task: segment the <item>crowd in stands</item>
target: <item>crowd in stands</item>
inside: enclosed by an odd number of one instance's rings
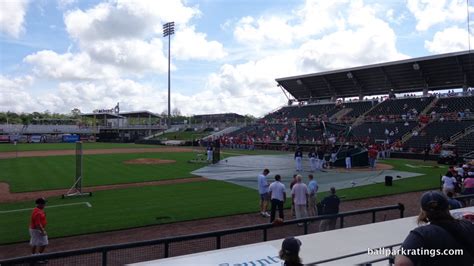
[[[465,130],[474,124],[474,118],[471,110],[474,105],[474,97],[471,89],[462,96],[458,93],[438,94],[433,94],[428,97],[423,97],[412,94],[400,99],[392,98],[376,98],[366,101],[339,101],[335,103],[322,103],[292,106],[287,106],[267,115],[252,125],[247,126],[224,136],[222,143],[225,147],[242,148],[254,148],[256,143],[282,143],[282,148],[286,148],[287,144],[299,142],[321,144],[329,144],[351,142],[361,142],[367,144],[373,144],[377,141],[382,141],[393,150],[401,150],[417,152],[422,152],[428,145],[431,153],[440,153],[441,145],[450,141],[452,136],[456,134],[463,134]],[[358,123],[351,130],[351,134],[344,134],[351,125],[359,116],[363,116],[362,123]],[[468,136],[456,141],[459,144],[470,143]],[[341,128],[330,127],[339,124]],[[464,153],[467,149],[461,148]],[[378,100],[382,100],[379,104]]]

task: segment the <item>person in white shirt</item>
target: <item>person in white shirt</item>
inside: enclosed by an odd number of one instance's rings
[[[445,176],[442,177],[443,188],[443,192],[447,195],[448,192],[452,192],[454,195],[455,191],[455,187],[457,182],[451,171],[448,171]]]
[[[279,175],[275,175],[275,181],[269,185],[269,193],[271,200],[271,210],[270,223],[272,223],[275,219],[276,210],[278,207],[279,216],[283,221],[284,217],[283,207],[286,200],[286,190],[285,186],[281,181],[281,176]]]
[[[258,176],[258,189],[260,197],[260,214],[264,217],[270,217],[270,215],[267,211],[267,209],[269,198],[268,189],[269,185],[267,179],[266,181],[266,176],[270,173],[269,169],[264,169],[263,173],[259,175]]]
[[[306,184],[302,183],[302,177],[301,175],[297,175],[296,180],[297,178],[297,183],[293,186],[292,191],[292,199],[294,203],[295,209],[296,218],[299,219],[306,218],[307,216],[307,208],[309,195],[308,190]]]

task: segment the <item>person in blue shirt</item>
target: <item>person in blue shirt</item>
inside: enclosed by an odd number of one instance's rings
[[[308,205],[308,215],[311,216],[315,216],[317,215],[316,202],[317,199],[316,194],[318,190],[318,186],[316,180],[314,180],[314,176],[311,174],[307,176],[309,180],[308,187],[309,196]]]

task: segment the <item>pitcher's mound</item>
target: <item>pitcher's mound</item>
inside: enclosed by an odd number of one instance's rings
[[[143,164],[147,165],[158,164],[167,164],[176,163],[176,161],[174,160],[166,160],[151,158],[139,158],[137,159],[136,159],[124,161],[125,164]]]

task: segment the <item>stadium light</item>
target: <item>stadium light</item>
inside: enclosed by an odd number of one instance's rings
[[[174,33],[174,22],[169,22],[163,25],[163,37],[168,37],[168,125],[171,126],[171,114],[170,95],[170,41],[171,35],[175,34]]]

